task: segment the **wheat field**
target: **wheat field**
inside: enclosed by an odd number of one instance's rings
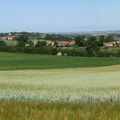
[[[109,101],[119,101],[120,99],[120,66],[118,65],[116,66],[104,67],[88,68],[84,68],[64,69],[42,70],[28,70],[8,71],[0,71],[0,99],[3,100],[8,100],[27,101],[48,102],[70,102],[74,103],[79,102],[94,102],[98,101],[102,102]]]

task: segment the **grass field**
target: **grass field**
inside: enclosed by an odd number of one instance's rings
[[[94,58],[68,57],[46,56],[36,55],[22,54],[0,53],[0,120],[119,120],[120,118],[120,111],[119,113],[120,105],[120,58]]]
[[[22,70],[39,69],[52,69],[67,68],[71,68],[88,67],[97,67],[104,66],[115,65],[120,64],[120,58],[107,58],[101,57],[103,58],[91,57],[69,57],[61,56],[63,57],[54,56],[40,55],[24,54],[6,53],[0,53],[0,70]]]
[[[7,45],[8,46],[16,46],[18,44],[17,41],[4,40],[4,41]]]
[[[68,104],[46,103],[31,103],[13,102],[0,102],[0,120],[119,120],[120,118],[120,104],[116,103],[105,103],[87,104],[72,104],[66,103]]]

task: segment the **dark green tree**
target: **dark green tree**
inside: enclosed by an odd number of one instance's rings
[[[106,40],[105,36],[104,35],[100,35],[102,36],[99,36],[99,46],[102,47],[103,46],[103,42],[107,41]]]
[[[99,42],[96,37],[92,36],[90,36],[87,41],[86,48],[87,53],[89,56],[93,55],[97,55],[97,53],[98,53],[100,49],[99,44]]]
[[[47,42],[45,41],[38,41],[38,42],[35,47],[43,47],[47,46]]]
[[[29,47],[33,48],[34,46],[33,42],[31,41],[29,41],[28,44]]]
[[[0,49],[6,48],[7,46],[7,45],[4,41],[0,41]]]
[[[18,43],[18,45],[16,46],[21,47],[26,47],[26,43],[27,45],[29,41],[29,38],[27,34],[22,34],[24,35],[21,35],[17,37],[16,38],[16,39]]]
[[[105,40],[107,42],[115,41],[114,40],[114,36],[110,34],[110,35],[107,36]]]
[[[85,46],[86,42],[85,40],[85,36],[77,36],[75,39],[76,45],[81,46]]]

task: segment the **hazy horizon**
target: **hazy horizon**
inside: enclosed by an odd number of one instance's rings
[[[50,32],[86,32],[99,31],[103,31],[120,30],[120,13],[119,15],[120,7],[119,8],[120,1],[118,0],[67,0],[23,0],[19,1],[13,0],[1,0],[0,5],[0,13],[1,17],[0,26],[0,32],[22,32],[20,31],[35,32],[47,33]]]

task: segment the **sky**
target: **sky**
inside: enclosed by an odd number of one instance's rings
[[[115,30],[120,30],[120,0],[0,0],[0,32],[18,32],[22,31],[35,32],[77,32],[94,31]]]

